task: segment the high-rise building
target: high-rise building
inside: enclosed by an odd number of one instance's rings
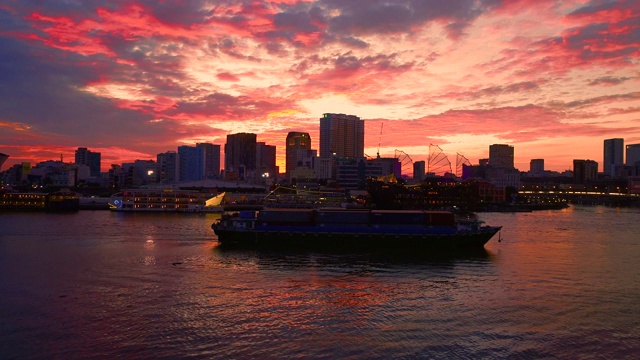
[[[543,175],[545,170],[544,169],[544,159],[532,159],[530,162],[530,174],[535,175]]]
[[[624,141],[622,138],[604,139],[604,149],[603,166],[604,174],[611,176],[616,176],[616,168],[624,164]]]
[[[178,154],[174,151],[171,151],[163,153],[157,154],[157,160],[156,181],[160,183],[173,183],[179,181],[179,159]]]
[[[509,145],[503,144],[494,144],[489,146],[489,165],[495,168],[501,168],[514,169],[514,147]]]
[[[586,160],[574,159],[573,162],[574,179],[574,183],[579,184],[584,184],[588,180],[597,179],[598,167],[598,163],[592,160]]]
[[[356,159],[364,157],[364,121],[356,116],[352,115],[325,113],[320,120],[320,157],[325,159],[333,157],[342,158],[351,158]]]
[[[300,160],[301,156],[298,154],[306,154],[311,148],[311,138],[308,133],[302,132],[289,132],[286,139],[286,173],[288,174],[298,166],[300,165]]]
[[[82,165],[87,165],[90,170],[90,175],[93,177],[100,177],[101,159],[101,153],[97,152],[93,152],[83,147],[79,147],[75,152],[75,164]]]
[[[188,146],[178,146],[178,152],[179,162],[178,166],[179,170],[179,181],[194,181],[203,180],[205,177],[205,156],[203,147]]]
[[[626,146],[626,165],[630,166],[634,166],[637,164],[636,163],[640,162],[640,144],[630,144]]]
[[[424,161],[417,161],[413,163],[413,179],[421,181],[424,180],[425,176],[426,162]]]
[[[221,146],[208,143],[197,143],[196,147],[203,149],[204,153],[204,168],[205,178],[211,179],[214,178],[218,178],[220,174],[221,164],[221,159],[220,154]]]
[[[245,173],[256,171],[256,148],[257,138],[256,134],[250,133],[227,134],[227,140],[225,146],[225,175],[229,178],[236,178],[241,180],[245,180]]]
[[[258,176],[262,178],[273,178],[277,177],[278,170],[276,164],[276,146],[267,145],[263,142],[256,142],[256,163],[258,172]]]

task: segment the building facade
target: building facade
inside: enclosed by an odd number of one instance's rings
[[[604,174],[610,176],[614,177],[616,174],[616,167],[624,165],[624,140],[621,138],[615,138],[613,139],[608,139],[604,140],[603,163],[603,170]]]
[[[179,161],[178,165],[179,173],[179,181],[183,182],[186,181],[197,181],[205,179],[205,156],[203,147],[187,146],[178,146],[178,153]]]
[[[585,184],[585,182],[589,180],[593,180],[597,179],[598,167],[598,162],[591,160],[573,159],[574,184]]]
[[[256,168],[258,177],[260,181],[268,179],[275,179],[278,174],[278,169],[276,163],[276,146],[268,145],[263,142],[256,142]]]
[[[311,150],[311,138],[308,133],[302,132],[289,132],[286,139],[286,158],[285,171],[288,176],[296,167],[301,166],[301,158]]]
[[[207,179],[215,179],[219,178],[221,167],[221,147],[222,146],[208,143],[197,143],[196,147],[203,149],[204,153],[204,177]]]
[[[626,165],[631,166],[636,166],[637,163],[640,162],[640,144],[630,144],[626,146]]]
[[[514,169],[514,147],[509,145],[503,144],[494,144],[489,146],[489,165],[495,168],[499,168]]]
[[[75,152],[75,164],[83,165],[87,165],[90,170],[90,176],[95,177],[100,177],[101,159],[101,153],[97,152],[93,152],[83,147],[79,147]]]
[[[328,174],[330,178],[335,178],[335,168],[336,164],[335,159],[357,159],[364,158],[364,121],[357,116],[341,114],[325,113],[320,120],[320,154],[321,162],[322,170],[318,173],[323,174]],[[328,168],[323,167],[330,164]]]
[[[225,177],[230,180],[245,180],[248,176],[249,173],[255,173],[256,167],[256,153],[257,135],[252,133],[227,134],[227,140],[225,146],[225,162],[224,166],[225,172]]]
[[[178,154],[174,151],[170,151],[163,153],[157,154],[157,161],[156,176],[157,182],[165,184],[172,183],[179,181],[179,161]]]
[[[544,159],[532,159],[530,162],[530,175],[535,175],[540,176],[544,175],[545,170],[544,167]]]

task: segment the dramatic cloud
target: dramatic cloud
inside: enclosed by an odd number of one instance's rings
[[[277,146],[279,165],[284,169],[284,142],[288,131],[309,131],[315,149],[319,148],[318,119],[326,112],[355,114],[366,120],[365,153],[392,157],[397,149],[420,161],[428,157],[429,144],[439,145],[452,158],[459,152],[473,161],[487,157],[489,144],[506,143],[516,146],[516,165],[526,171],[531,158],[547,158],[546,166],[559,171],[570,167],[574,157],[601,160],[603,139],[622,136],[629,143],[640,141],[640,2],[631,0],[606,1],[512,0],[407,0],[391,1],[337,0],[212,1],[192,0],[168,1],[136,0],[42,2],[35,0],[8,0],[0,4],[0,152],[11,155],[4,168],[18,162],[70,158],[79,145],[102,153],[104,167],[136,159],[154,159],[156,154],[200,141],[224,145],[227,133],[256,132],[260,141]]]

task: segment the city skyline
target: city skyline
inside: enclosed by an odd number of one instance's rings
[[[531,159],[544,159],[545,169],[560,171],[571,169],[573,159],[590,159],[603,163],[602,146],[604,139],[623,138],[626,145],[640,143],[640,5],[635,1],[450,1],[347,2],[290,0],[267,2],[161,2],[44,3],[27,0],[0,5],[0,79],[0,153],[11,155],[1,170],[17,163],[65,158],[69,162],[79,146],[102,154],[102,167],[142,159],[155,159],[157,154],[198,143],[224,144],[229,133],[257,133],[257,140],[277,147],[277,164],[284,170],[286,136],[293,131],[310,133],[312,149],[319,149],[319,120],[324,112],[359,116],[365,124],[365,155],[391,157],[398,148],[416,161],[426,160],[430,143],[440,146],[453,163],[458,152],[475,163],[488,156],[491,144],[505,144],[515,147],[514,166],[527,171]]]

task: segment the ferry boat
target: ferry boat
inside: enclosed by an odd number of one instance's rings
[[[59,191],[50,193],[45,193],[37,192],[33,193],[9,192],[0,194],[0,210],[18,210],[35,211],[58,212],[74,212],[79,210],[79,199],[77,194],[65,189]]]
[[[110,210],[124,212],[222,212],[223,208],[221,205],[225,192],[215,195],[204,192],[189,190],[179,190],[167,189],[163,190],[153,189],[129,189],[111,196],[108,205]]]
[[[502,226],[487,226],[477,219],[456,219],[452,212],[444,211],[404,210],[352,210],[330,209],[267,209],[259,211],[242,211],[231,214],[223,214],[220,220],[212,225],[220,245],[261,247],[265,248],[278,247],[317,247],[333,249],[353,248],[358,249],[388,249],[393,250],[432,249],[481,248],[496,234],[501,230]]]

